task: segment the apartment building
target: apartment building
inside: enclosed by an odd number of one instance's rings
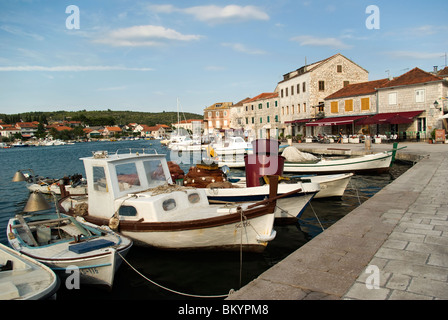
[[[277,92],[270,92],[266,93],[262,93],[250,99],[246,100],[243,104],[242,109],[244,113],[244,127],[247,134],[253,138],[269,138],[267,137],[277,138],[279,134],[279,101]]]
[[[230,129],[230,110],[233,105],[233,102],[221,102],[213,104],[204,110],[204,134],[212,133],[214,129],[215,130],[226,130]]]
[[[279,121],[284,124],[281,129],[285,135],[289,134],[294,135],[299,134],[312,134],[311,128],[305,132],[305,123],[314,119],[325,117],[324,98],[350,84],[364,82],[368,81],[368,71],[358,65],[339,53],[326,59],[311,64],[307,64],[294,71],[288,73],[283,76],[283,80],[279,82],[275,91],[279,93]]]

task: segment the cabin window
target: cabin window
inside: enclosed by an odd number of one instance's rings
[[[133,189],[139,187],[140,187],[140,182],[137,171],[136,164],[134,163],[127,163],[125,164],[121,164],[116,166],[116,172],[118,181],[119,189],[120,191],[124,191]]]
[[[193,204],[201,202],[200,201],[200,197],[198,193],[191,193],[193,194],[189,194],[188,197],[189,202]]]
[[[165,200],[162,205],[164,211],[170,211],[175,209],[176,207],[176,201],[173,199],[167,199],[169,200]]]
[[[131,206],[128,206],[124,205],[119,208],[119,214],[120,216],[133,217],[137,216],[137,211],[135,207]]]
[[[150,160],[146,161],[142,161],[149,185],[151,187],[157,186],[162,184],[165,183],[166,179],[162,166],[161,161],[159,160]]]
[[[93,187],[95,191],[104,192],[108,192],[107,182],[105,174],[105,170],[104,167],[100,167],[94,166],[93,169]]]

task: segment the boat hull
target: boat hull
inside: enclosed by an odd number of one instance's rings
[[[8,238],[8,242],[12,248],[21,253],[46,265],[63,278],[69,277],[75,270],[79,271],[79,275],[80,283],[84,285],[97,285],[110,289],[113,284],[114,276],[122,261],[121,256],[125,257],[132,245],[132,240],[117,236],[112,232],[100,238],[114,243],[114,245],[94,250],[79,254],[69,248],[75,244],[73,240],[59,241],[53,244],[34,246],[28,245],[13,226],[21,223],[15,218],[9,220],[7,231],[9,229]],[[98,240],[98,238],[86,240],[80,243]]]
[[[378,154],[365,155],[365,156],[339,160],[322,160],[316,163],[303,163],[285,162],[284,167],[284,172],[305,173],[312,173],[323,174],[347,172],[387,172],[391,166],[392,156],[390,153],[380,153]]]
[[[12,265],[10,270],[2,270],[0,273],[0,300],[41,300],[51,298],[57,291],[59,287],[59,280],[55,273],[47,266],[0,243],[0,264],[3,266],[7,261],[11,261]]]

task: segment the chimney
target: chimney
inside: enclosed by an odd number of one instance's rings
[[[438,66],[433,66],[433,71],[436,75],[438,71]]]

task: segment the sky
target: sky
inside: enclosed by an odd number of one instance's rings
[[[368,71],[370,80],[400,75],[416,67],[431,72],[436,65],[440,69],[445,67],[448,48],[448,0],[413,1],[343,0],[279,0],[225,1],[185,0],[181,1],[89,0],[0,0],[0,113],[12,114],[34,111],[122,110],[150,112],[181,111],[203,114],[203,109],[218,102],[238,102],[247,97],[253,97],[263,92],[273,92],[284,74],[338,53],[342,54]]]

